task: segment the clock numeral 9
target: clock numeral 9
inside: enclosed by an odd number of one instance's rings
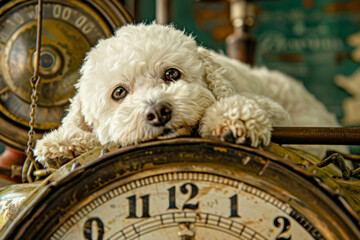
[[[189,201],[195,197],[198,193],[198,188],[195,184],[191,183],[186,183],[180,186],[180,190],[182,194],[186,194],[188,193],[188,189],[187,186],[191,187],[190,188],[190,195],[188,199],[185,202],[182,207],[182,210],[186,209],[190,209],[193,210],[198,209],[199,203],[200,202],[194,203],[188,203]],[[178,209],[178,207],[176,205],[176,186],[172,186],[172,187],[168,189],[169,195],[169,205],[168,209]]]
[[[85,239],[89,240],[93,240],[93,229],[94,226],[93,222],[96,222],[98,237],[94,239],[101,240],[103,239],[104,233],[104,225],[100,218],[96,217],[92,217],[87,220],[84,225],[83,232]]]

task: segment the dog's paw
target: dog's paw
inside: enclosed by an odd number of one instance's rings
[[[63,165],[70,161],[72,159],[82,154],[78,150],[76,153],[73,145],[66,145],[60,142],[57,142],[47,141],[47,139],[43,139],[38,141],[34,150],[34,152],[37,161],[47,168],[59,168]]]
[[[272,126],[271,120],[266,110],[256,100],[242,96],[237,95],[227,98],[221,99],[207,110],[200,124],[200,134],[202,137],[219,139],[223,141],[240,144],[249,142],[251,146],[256,147],[262,144],[267,146],[270,142]]]
[[[60,131],[63,129],[59,129],[45,135],[42,139],[37,141],[36,148],[35,146],[34,152],[37,161],[47,168],[59,168],[63,165],[71,160],[92,149],[100,145],[100,142],[96,139],[92,133],[83,131],[66,132]]]

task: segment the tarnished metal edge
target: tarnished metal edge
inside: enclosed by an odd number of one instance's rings
[[[194,144],[214,145],[214,150],[222,152],[222,147],[229,147],[248,152],[264,158],[269,159],[285,167],[295,171],[324,192],[329,197],[336,201],[342,209],[350,214],[359,227],[360,220],[359,215],[351,208],[349,208],[349,196],[343,197],[340,193],[338,188],[333,188],[336,184],[327,173],[324,174],[322,170],[317,168],[314,164],[292,151],[272,143],[265,151],[261,148],[252,148],[247,146],[237,145],[210,139],[196,138],[176,138],[149,142],[117,149],[113,146],[103,145],[71,161],[62,167],[43,181],[38,188],[34,190],[24,202],[25,207],[21,208],[14,214],[17,217],[11,219],[3,226],[5,230],[4,235],[6,236],[16,222],[28,214],[34,204],[44,198],[51,188],[57,188],[67,183],[77,176],[83,173],[86,169],[100,161],[118,155],[158,145],[173,145]],[[307,171],[300,167],[295,165],[286,159],[292,154],[303,159],[311,168],[313,167],[318,171]],[[274,153],[274,149],[283,149],[284,153],[280,156]],[[72,170],[72,166],[76,160],[80,165]],[[101,154],[105,149],[108,149],[109,153]],[[326,177],[326,183],[322,180]]]

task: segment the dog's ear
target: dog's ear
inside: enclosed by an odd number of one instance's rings
[[[205,72],[203,77],[205,82],[207,83],[209,89],[217,99],[234,95],[236,93],[236,89],[233,84],[235,81],[232,74],[229,69],[226,68],[220,60],[225,57],[220,56],[215,53],[208,50],[202,47],[198,47],[198,53],[202,61]]]
[[[92,132],[93,129],[86,123],[83,115],[81,111],[81,105],[82,107],[81,100],[79,94],[76,94],[70,101],[71,103],[69,108],[68,113],[64,118],[62,122],[62,127],[72,126],[76,127],[86,132]]]

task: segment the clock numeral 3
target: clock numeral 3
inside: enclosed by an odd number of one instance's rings
[[[277,228],[282,226],[282,228],[281,232],[277,235],[275,239],[278,240],[291,240],[292,236],[291,235],[287,236],[286,237],[286,233],[290,230],[291,224],[289,220],[285,217],[279,216],[275,218],[273,224],[274,222],[275,227],[277,227]],[[280,223],[280,219],[282,220],[282,224]]]
[[[188,199],[185,202],[182,207],[182,210],[186,209],[190,209],[193,210],[198,209],[199,203],[200,202],[194,203],[188,203],[189,201],[195,197],[198,193],[198,188],[195,184],[191,183],[185,183],[179,187],[182,194],[187,194],[189,190],[188,190],[187,186],[190,186],[190,195]],[[172,186],[172,187],[168,189],[169,195],[169,205],[168,209],[178,209],[178,207],[176,205],[176,186]]]
[[[92,217],[87,220],[84,225],[83,232],[85,239],[89,240],[93,240],[93,233],[94,231],[93,226],[94,228],[93,222],[96,222],[98,237],[94,239],[101,240],[102,240],[104,235],[104,225],[100,218],[96,217]]]
[[[126,218],[138,218],[138,216],[136,214],[136,195],[133,195],[126,198],[129,200],[129,216]],[[142,201],[142,218],[148,218],[150,217],[149,210],[149,194],[148,194],[140,197]]]

